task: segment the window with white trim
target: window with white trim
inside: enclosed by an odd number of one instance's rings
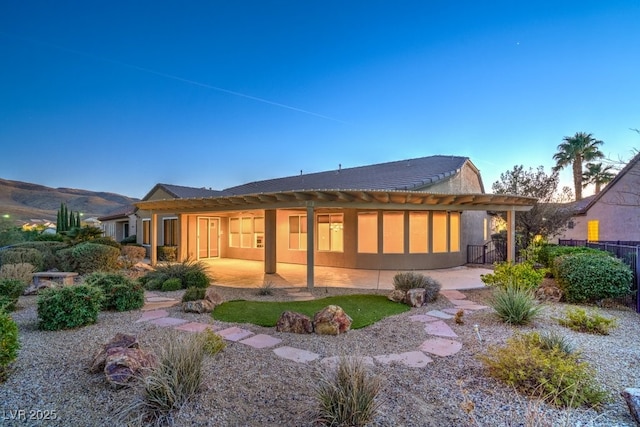
[[[229,247],[240,248],[262,248],[264,245],[264,217],[249,217],[235,217],[229,218]]]
[[[358,221],[358,244],[357,249],[358,253],[378,253],[378,212],[359,212],[357,217]]]
[[[318,251],[339,252],[343,252],[343,214],[319,214],[317,217],[317,236],[318,234],[317,245]]]
[[[289,218],[289,250],[307,250],[307,215],[290,215]]]

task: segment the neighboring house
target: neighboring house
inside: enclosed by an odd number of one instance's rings
[[[98,224],[97,226],[101,227],[106,237],[110,237],[119,242],[132,235],[136,235],[137,221],[136,212],[137,208],[133,205],[128,205],[119,208],[106,215],[97,218]]]
[[[167,245],[178,246],[178,259],[229,258],[264,261],[265,273],[276,273],[276,262],[307,264],[309,284],[313,284],[313,265],[355,268],[400,270],[445,268],[466,264],[466,245],[483,243],[490,238],[488,211],[507,211],[513,231],[513,211],[530,209],[537,200],[528,197],[486,194],[479,171],[468,158],[453,156],[432,156],[421,158],[293,176],[254,182],[218,191],[158,184],[138,204],[139,225],[143,230],[137,242],[150,247],[152,264],[157,260],[157,246]]]
[[[574,203],[573,208],[575,212],[565,233],[559,239],[572,239],[577,240],[623,242],[640,242],[640,154],[637,154],[599,194],[590,197]]]

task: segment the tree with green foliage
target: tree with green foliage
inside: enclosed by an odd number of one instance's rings
[[[595,187],[595,194],[600,193],[602,186],[607,184],[613,180],[615,176],[614,170],[612,165],[604,165],[601,163],[587,163],[585,172],[583,174],[583,188],[593,183]]]
[[[511,194],[521,196],[534,197],[539,201],[530,211],[516,212],[515,219],[516,233],[522,237],[522,248],[527,248],[536,236],[540,235],[547,239],[561,233],[565,228],[571,216],[571,212],[562,204],[572,199],[572,194],[570,188],[564,187],[558,192],[559,179],[557,171],[553,171],[550,175],[546,174],[542,165],[535,170],[530,168],[526,171],[522,165],[516,165],[512,170],[502,173],[499,181],[493,182],[492,191],[497,194]]]
[[[595,160],[604,158],[604,155],[597,146],[603,145],[603,141],[596,140],[591,133],[582,132],[578,132],[573,136],[565,136],[562,143],[557,146],[557,153],[552,157],[556,162],[553,172],[558,172],[571,164],[572,170],[576,200],[582,200],[583,176],[583,165],[587,162],[591,162]]]

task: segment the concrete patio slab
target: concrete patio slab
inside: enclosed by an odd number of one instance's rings
[[[394,354],[374,356],[375,360],[382,364],[386,364],[399,363],[409,367],[419,368],[423,368],[434,360],[427,356],[423,352],[419,351],[412,351],[399,354]]]
[[[335,369],[339,366],[340,360],[345,356],[332,356],[321,359],[320,363],[331,369]],[[347,359],[355,359],[363,364],[367,366],[375,366],[373,358],[369,356],[346,356]]]
[[[315,360],[321,357],[320,355],[312,352],[288,346],[285,346],[274,349],[274,353],[280,357],[300,363],[307,363]]]
[[[439,320],[439,318],[425,314],[420,314],[422,315],[415,315],[409,316],[410,321],[425,322],[431,322]]]
[[[231,328],[224,329],[216,332],[225,339],[231,341],[239,341],[253,334],[253,332],[237,327],[229,327]]]
[[[151,311],[146,311],[142,314],[141,318],[136,321],[136,323],[149,321],[164,317],[166,317],[170,314],[165,310],[149,310]]]
[[[437,336],[454,338],[458,336],[445,322],[441,321],[434,322],[425,324],[425,330],[428,334]]]
[[[441,292],[439,293],[444,296],[448,299],[466,299],[466,295],[459,291],[454,289],[447,289],[439,291]]]
[[[430,316],[436,317],[440,319],[450,319],[454,316],[451,316],[451,315],[439,310],[432,310],[426,313],[426,314]]]
[[[152,320],[149,322],[157,326],[164,327],[170,327],[177,326],[182,324],[187,323],[187,320],[170,317],[161,317],[163,318],[158,318],[154,320]]]
[[[462,343],[457,341],[448,339],[440,338],[432,338],[425,341],[419,348],[422,351],[439,356],[444,357],[452,355],[458,352],[462,347]]]
[[[468,310],[479,310],[488,308],[488,306],[481,305],[476,303],[472,301],[464,300],[451,300],[451,301],[456,307],[461,308]],[[464,301],[464,304],[459,302]]]
[[[174,329],[189,332],[202,332],[208,329],[215,331],[218,329],[216,326],[211,324],[198,322],[190,322],[175,327]]]
[[[265,334],[258,334],[239,341],[241,343],[258,349],[274,347],[282,342],[282,340]]]

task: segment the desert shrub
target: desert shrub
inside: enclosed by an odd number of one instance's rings
[[[173,262],[177,261],[177,246],[157,246],[157,256],[159,261]]]
[[[490,274],[481,275],[481,280],[488,286],[502,288],[516,286],[522,289],[533,290],[537,289],[540,285],[546,274],[546,270],[534,268],[533,262],[525,262],[515,264],[511,262],[501,262],[495,264],[494,272]]]
[[[269,281],[264,281],[262,285],[258,286],[257,295],[262,296],[269,296],[273,295],[273,291],[275,286],[273,282]]]
[[[112,246],[87,242],[81,243],[71,248],[71,256],[75,267],[75,271],[81,274],[86,274],[97,271],[115,271],[118,267],[118,258],[120,254],[120,250]]]
[[[72,272],[77,271],[77,264],[75,259],[73,255],[73,247],[68,247],[58,250],[56,253],[56,265],[58,270],[63,271]]]
[[[120,416],[124,424],[145,425],[171,425],[173,411],[178,409],[190,399],[199,389],[202,381],[202,364],[204,356],[203,341],[197,334],[179,334],[168,339],[160,354],[158,365],[147,373],[142,379],[139,392],[132,403],[124,407]]]
[[[150,271],[139,279],[145,288],[149,290],[156,290],[161,289],[162,285],[167,279],[176,278],[180,279],[183,288],[194,287],[209,287],[210,279],[207,274],[207,268],[205,264],[199,261],[193,261],[188,259],[179,263],[163,263],[158,265],[154,271]]]
[[[18,332],[18,328],[15,322],[8,313],[0,309],[0,382],[4,382],[9,372],[9,366],[17,357],[18,351],[20,347]]]
[[[204,288],[188,287],[182,297],[182,302],[195,301],[199,300],[204,299],[206,291]]]
[[[136,264],[144,259],[146,255],[146,251],[144,247],[135,245],[126,245],[121,247],[121,256],[126,268],[129,268]]]
[[[568,353],[557,347],[547,349],[538,332],[532,332],[525,334],[517,334],[507,340],[506,346],[493,346],[488,348],[486,354],[479,356],[490,375],[514,387],[519,391],[533,397],[540,397],[549,403],[560,407],[599,406],[609,398],[604,390],[595,380],[595,370],[586,362],[581,360],[579,352]]]
[[[88,285],[75,285],[56,288],[45,289],[39,292],[37,303],[37,309],[39,321],[39,327],[44,330],[55,330],[78,327],[88,325],[96,322],[104,298],[104,294],[102,290],[96,287]]]
[[[631,269],[620,260],[614,257],[588,253],[579,253],[572,255],[566,255],[556,258],[555,262],[556,280],[564,294],[564,299],[568,302],[580,303],[585,302],[593,302],[607,298],[617,298],[630,294],[633,277]]]
[[[26,285],[28,285],[32,280],[32,276],[35,270],[34,266],[28,263],[18,263],[16,264],[5,264],[0,267],[0,279],[14,279],[19,281]]]
[[[517,325],[528,324],[533,318],[539,314],[543,307],[536,300],[532,290],[528,289],[523,289],[516,286],[508,286],[510,287],[496,289],[489,303],[503,321],[507,323]]]
[[[608,335],[611,329],[617,327],[617,320],[614,318],[606,318],[596,311],[589,313],[584,309],[580,308],[576,308],[574,309],[570,309],[565,312],[565,317],[558,319],[559,324],[576,331],[604,335]]]
[[[361,359],[356,357],[341,357],[337,369],[333,376],[328,375],[321,379],[320,383],[315,392],[318,409],[317,419],[322,425],[335,426],[363,426],[371,422],[378,411],[379,405],[376,398],[381,388],[380,378],[370,375],[367,371],[365,366]]]
[[[24,247],[13,247],[0,251],[0,265],[11,264],[28,263],[32,265],[36,268],[36,271],[41,271],[44,265],[44,261],[42,253],[36,249]]]
[[[119,273],[94,272],[85,278],[85,284],[98,287],[104,292],[105,298],[102,304],[102,309],[106,310],[127,311],[141,308],[144,304],[144,289],[140,284]]]
[[[199,337],[202,341],[202,348],[205,355],[213,356],[221,351],[226,347],[226,343],[224,339],[219,335],[212,330],[208,328],[199,334]]]
[[[554,262],[555,258],[565,255],[571,255],[579,253],[587,253],[610,256],[608,252],[584,246],[563,246],[552,244],[544,244],[539,249],[537,257],[537,261],[544,266],[553,270]]]
[[[182,281],[178,278],[170,278],[166,280],[162,283],[162,285],[161,290],[166,292],[179,290],[183,288]]]
[[[26,287],[26,284],[20,280],[14,279],[0,279],[0,311],[11,311],[15,310],[17,302],[20,296],[24,291]]]
[[[540,345],[543,350],[552,351],[550,350],[557,349],[566,354],[570,354],[574,352],[574,347],[572,343],[567,339],[567,337],[556,332],[544,332],[539,334]]]
[[[137,236],[135,235],[131,235],[121,240],[120,243],[122,245],[127,245],[136,244],[137,242]]]
[[[407,291],[411,289],[424,288],[427,292],[425,297],[426,301],[432,301],[436,299],[441,288],[441,284],[436,280],[421,273],[411,272],[401,272],[403,273],[398,273],[394,276],[393,281],[394,288],[397,290]]]
[[[37,271],[46,271],[54,268],[58,268],[56,253],[59,250],[68,247],[66,244],[59,241],[32,241],[21,243],[15,246],[15,248],[26,249],[36,249],[41,253],[42,257],[43,265],[34,265]]]
[[[62,235],[57,233],[40,233],[35,239],[34,241],[51,242],[63,242],[64,239]]]
[[[121,244],[110,237],[98,237],[96,238],[91,240],[91,243],[100,244],[101,244],[114,247],[118,249],[121,249],[122,245]]]

